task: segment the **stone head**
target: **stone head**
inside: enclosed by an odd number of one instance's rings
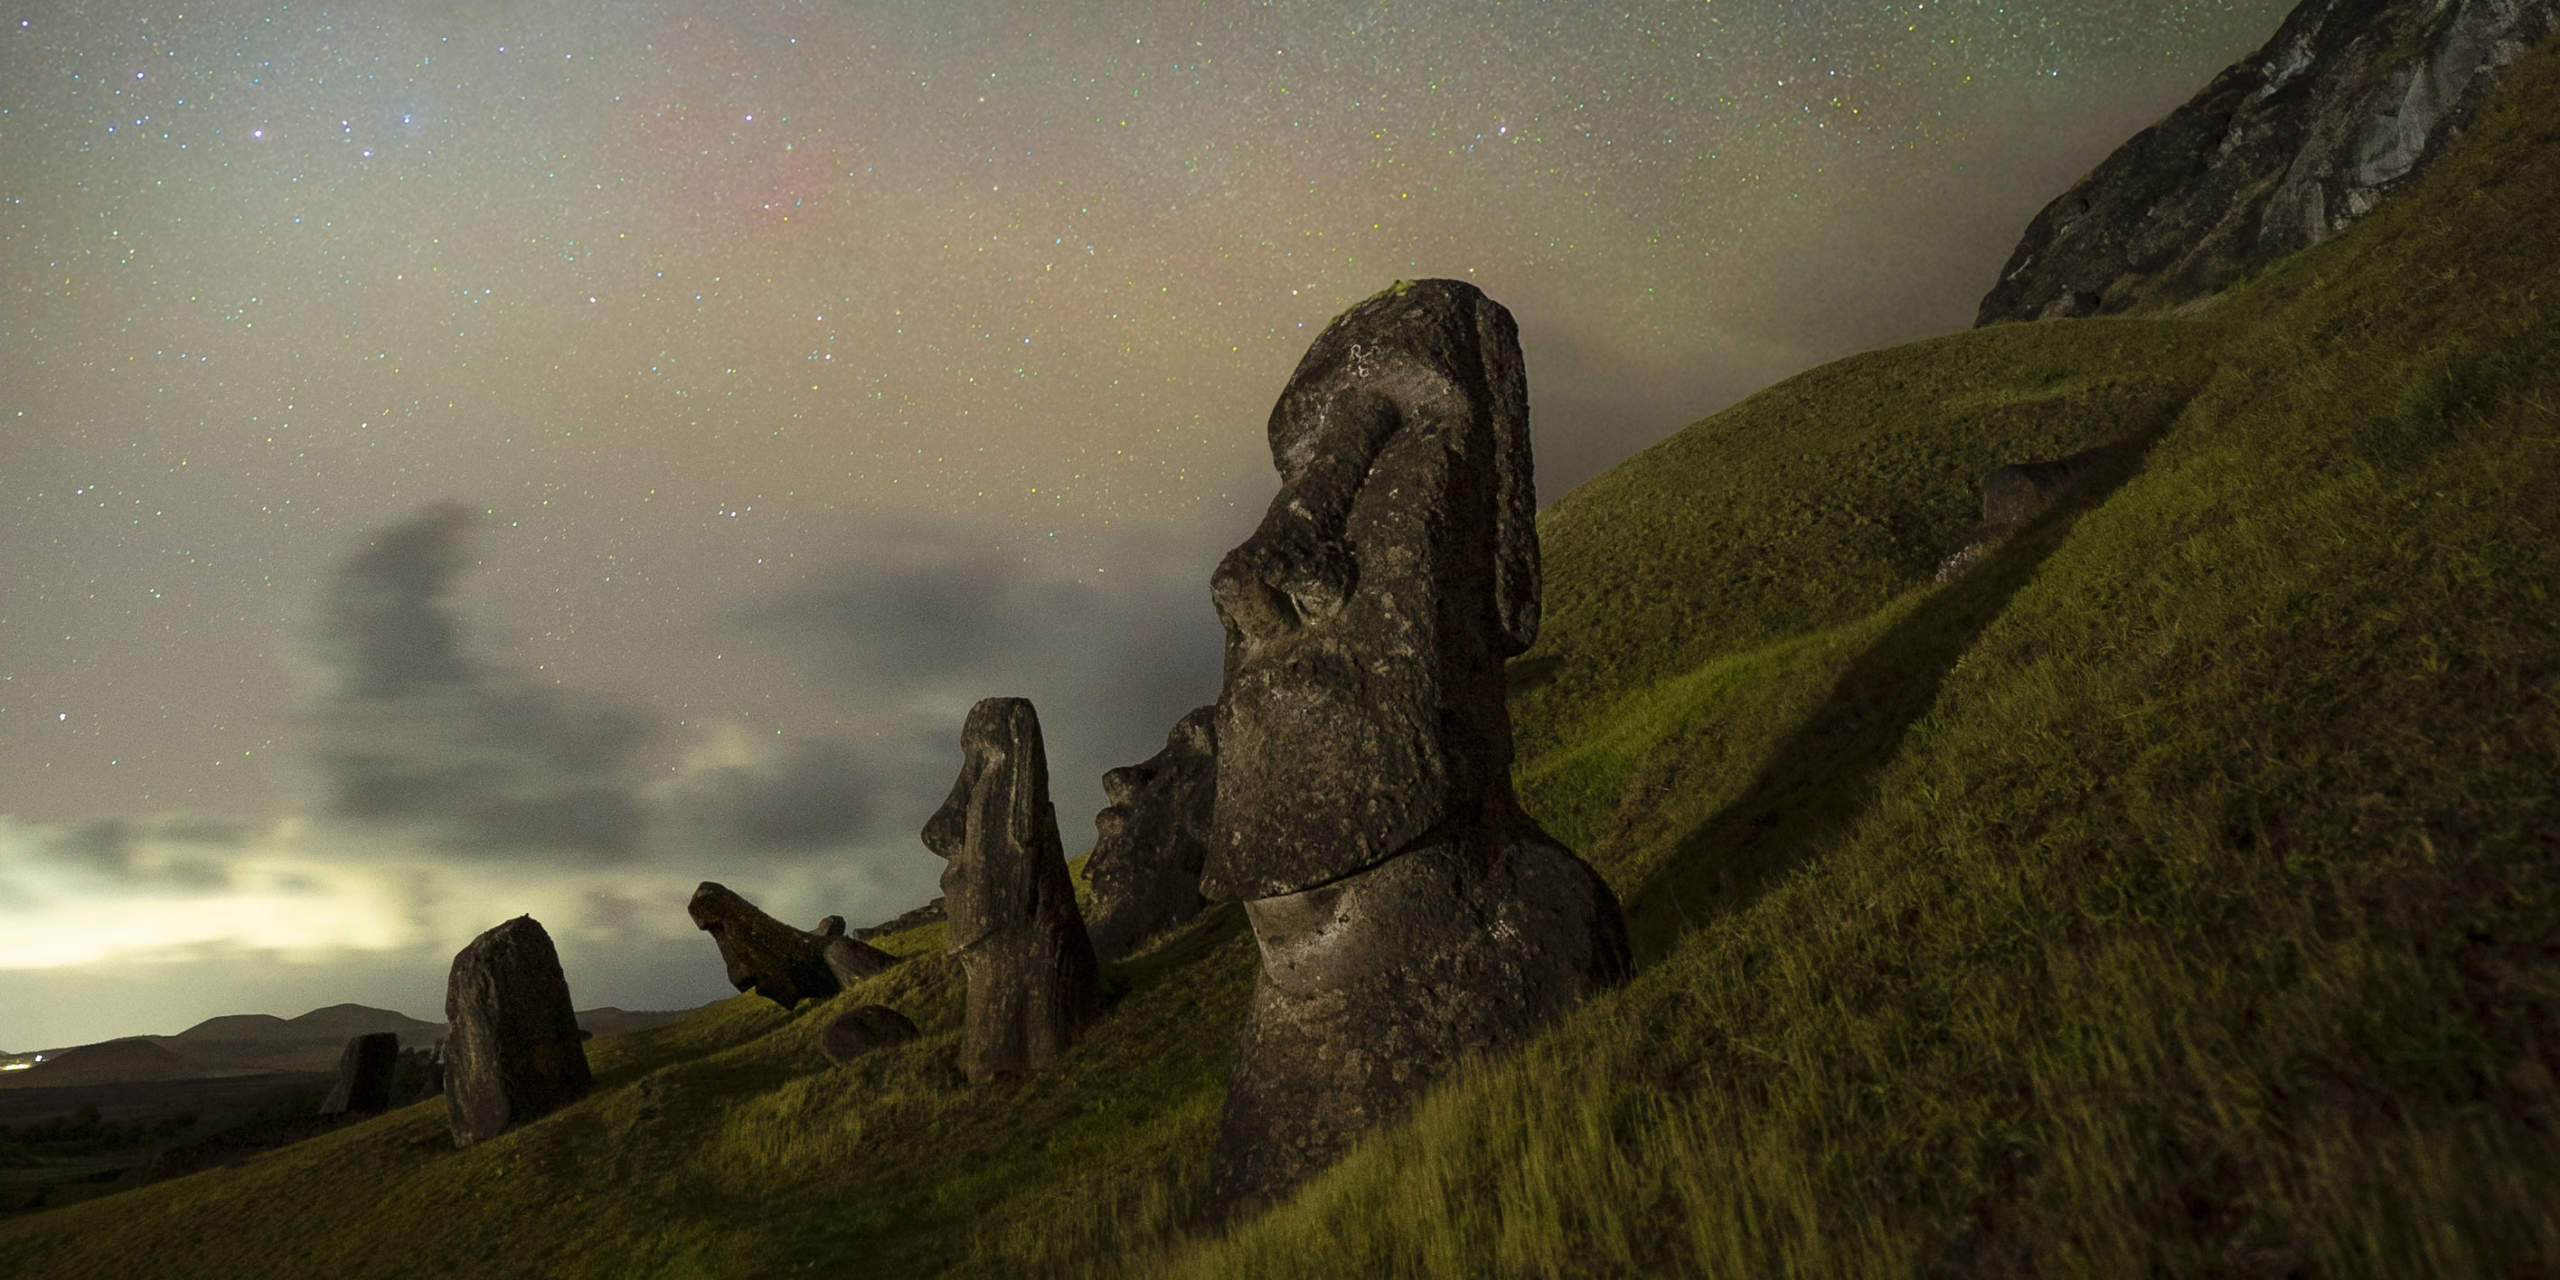
[[[1019,698],[988,698],[977,703],[967,715],[962,738],[964,757],[961,772],[948,798],[922,830],[923,843],[948,863],[941,879],[949,922],[948,947],[957,952],[1005,928],[1030,922],[1038,904],[1039,857],[1054,856],[1058,839],[1048,794],[1045,754],[1038,718],[1030,701]]]
[[[1225,680],[1214,726],[1220,756],[1215,827],[1201,891],[1214,898],[1255,899],[1304,890],[1369,867],[1507,798],[1511,748],[1502,663],[1534,641],[1539,619],[1539,571],[1525,376],[1514,322],[1506,310],[1463,281],[1405,282],[1345,312],[1311,346],[1273,409],[1268,436],[1282,485],[1255,534],[1222,560],[1211,589],[1226,635]]]

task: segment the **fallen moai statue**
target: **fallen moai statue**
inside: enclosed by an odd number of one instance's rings
[[[1260,972],[1230,1080],[1207,1192],[1213,1217],[1266,1202],[1334,1161],[1361,1134],[1399,1115],[1461,1060],[1514,1047],[1603,985],[1622,980],[1632,967],[1619,905],[1604,881],[1521,810],[1513,793],[1504,661],[1528,648],[1538,629],[1541,590],[1524,371],[1511,315],[1465,282],[1404,282],[1343,314],[1310,347],[1272,413],[1268,435],[1282,485],[1257,532],[1222,561],[1211,587],[1228,640],[1218,713],[1215,817],[1200,888],[1212,900],[1243,900],[1261,952]]]
[[[790,1010],[803,1000],[824,999],[897,963],[894,956],[847,936],[842,917],[828,916],[817,931],[803,931],[776,920],[718,882],[702,881],[688,903],[688,914],[698,928],[713,935],[732,987],[741,992],[753,991]]]
[[[566,981],[554,945],[544,928],[529,916],[520,916],[483,933],[456,955],[449,978],[446,1010],[450,1030],[444,1045],[444,1082],[449,1124],[458,1147],[492,1138],[512,1124],[537,1118],[582,1097],[593,1084]]]
[[[1098,966],[1074,898],[1049,797],[1044,747],[1036,712],[1024,698],[988,698],[971,708],[963,732],[964,764],[952,792],[921,833],[927,848],[949,862],[941,878],[948,917],[947,949],[959,959],[966,977],[966,1009],[960,1057],[961,1071],[972,1083],[1031,1070],[1056,1059],[1100,1013]]]
[[[319,1109],[320,1115],[371,1114],[388,1110],[392,1099],[394,1079],[401,1061],[397,1032],[377,1032],[352,1037],[342,1051],[336,1082]]]
[[[1097,957],[1108,960],[1127,955],[1151,937],[1189,921],[1207,904],[1198,889],[1216,782],[1215,706],[1206,706],[1185,714],[1169,733],[1164,749],[1143,763],[1110,770],[1102,779],[1109,805],[1096,815],[1097,841],[1085,867],[1093,892],[1089,931]]]

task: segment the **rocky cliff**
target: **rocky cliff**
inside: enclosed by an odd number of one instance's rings
[[[2265,46],[2219,75],[2189,102],[2129,141],[2036,217],[1979,310],[1976,324],[2100,314],[2213,293],[2248,271],[2322,240],[2366,213],[2419,173],[2467,126],[2506,66],[2560,24],[2560,0],[2304,0]]]

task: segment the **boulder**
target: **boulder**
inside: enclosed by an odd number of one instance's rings
[[[841,1065],[865,1054],[914,1040],[921,1034],[912,1021],[894,1009],[877,1004],[861,1006],[847,1011],[833,1018],[821,1033],[820,1047],[823,1054],[831,1063]]]
[[[1206,848],[1216,780],[1215,706],[1205,706],[1186,714],[1173,728],[1162,751],[1144,762],[1111,770],[1102,779],[1109,805],[1096,815],[1097,840],[1085,868],[1093,892],[1089,932],[1098,957],[1107,960],[1131,953],[1148,938],[1192,920],[1206,903],[1198,888]]]
[[[2102,446],[2057,459],[2005,465],[1986,474],[1980,485],[1982,520],[1940,564],[1934,579],[1942,584],[1983,560],[2024,527],[2096,479],[2109,463],[2118,461],[2126,450],[2121,446]]]
[[[1282,484],[1256,534],[1221,561],[1211,588],[1227,636],[1225,678],[1217,708],[1215,804],[1201,887],[1209,899],[1244,901],[1262,959],[1212,1158],[1208,1199],[1214,1217],[1266,1202],[1332,1162],[1361,1134],[1398,1116],[1459,1061],[1511,1048],[1632,967],[1618,901],[1599,877],[1522,812],[1511,788],[1505,663],[1535,640],[1541,594],[1524,370],[1510,313],[1462,281],[1404,282],[1340,316],[1309,349],[1275,408],[1268,432]]]
[[[584,1095],[593,1084],[564,974],[548,932],[529,916],[521,916],[485,932],[456,955],[448,980],[444,1083],[449,1123],[457,1146],[468,1146],[497,1135],[512,1124],[540,1117]]]
[[[947,948],[961,963],[966,979],[966,1008],[959,1066],[972,1083],[1026,1071],[1053,1061],[1100,1013],[1097,961],[1076,906],[1049,797],[1043,739],[1032,703],[1020,698],[988,698],[971,708],[963,732],[964,765],[949,797],[921,833],[927,848],[948,862],[941,879],[948,916]]]
[[[774,919],[722,884],[702,881],[688,903],[688,913],[698,928],[713,935],[733,987],[740,992],[753,991],[788,1009],[805,999],[823,999],[896,963],[894,957],[846,936],[841,917],[829,917],[818,932],[803,931]]]
[[[2220,74],[2191,100],[2127,142],[2035,218],[1978,311],[1977,322],[2071,318],[2208,295],[2278,258],[2326,239],[2416,178],[2466,129],[2507,66],[2560,23],[2555,0],[2303,0],[2266,45]]]
[[[401,1053],[396,1032],[379,1032],[354,1036],[347,1043],[341,1055],[336,1082],[319,1109],[320,1115],[371,1114],[389,1110]]]

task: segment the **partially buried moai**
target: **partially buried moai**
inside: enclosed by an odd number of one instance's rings
[[[963,768],[949,797],[922,830],[926,847],[949,862],[941,878],[948,916],[947,948],[960,960],[966,976],[966,1007],[959,1066],[971,1082],[1042,1067],[1068,1048],[1100,1011],[1097,961],[1076,905],[1049,797],[1045,753],[1033,705],[1021,698],[989,698],[972,707],[963,729]]]
[[[497,1135],[512,1124],[537,1118],[582,1097],[593,1083],[562,966],[547,931],[529,916],[520,916],[483,933],[456,955],[449,977],[444,1077],[449,1124],[457,1146],[467,1146]]]
[[[1261,953],[1261,969],[1231,1075],[1208,1191],[1212,1215],[1231,1214],[1270,1200],[1337,1159],[1361,1134],[1399,1115],[1464,1057],[1511,1048],[1631,967],[1620,906],[1601,878],[1524,814],[1513,793],[1504,663],[1532,643],[1539,623],[1540,575],[1524,369],[1511,314],[1462,281],[1404,282],[1344,313],[1312,344],[1273,410],[1268,435],[1282,485],[1255,534],[1220,563],[1211,588],[1228,639],[1218,707],[1215,815],[1201,889],[1212,900],[1243,900]]]
[[[1191,920],[1204,905],[1198,886],[1206,850],[1216,779],[1214,706],[1202,706],[1183,716],[1168,735],[1164,749],[1144,762],[1111,770],[1102,779],[1109,805],[1096,815],[1096,843],[1086,865],[1092,892],[1091,938],[1097,955],[1107,960],[1125,956],[1151,937]]]

